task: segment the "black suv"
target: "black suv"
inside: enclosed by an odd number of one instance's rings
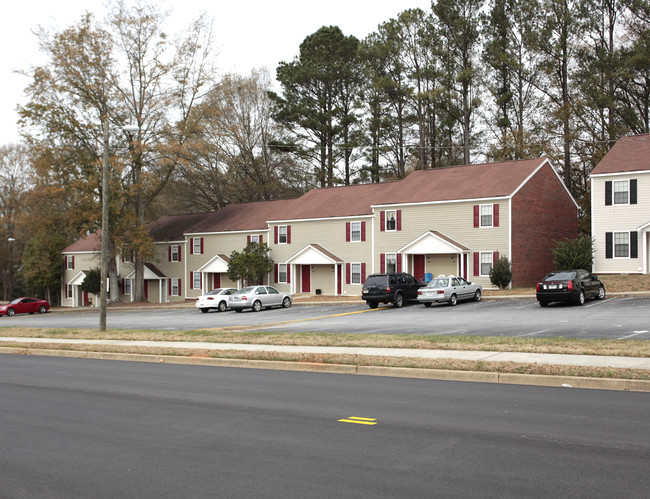
[[[377,308],[379,303],[392,303],[394,307],[402,307],[405,301],[417,301],[417,290],[425,285],[417,281],[412,275],[405,273],[384,273],[380,274],[373,274],[368,277],[363,285],[362,298],[372,309]]]

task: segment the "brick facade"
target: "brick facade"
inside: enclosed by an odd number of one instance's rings
[[[513,276],[512,287],[523,287],[532,286],[550,271],[555,270],[551,250],[555,245],[554,241],[577,238],[578,231],[577,207],[548,163],[546,163],[539,172],[530,179],[515,195],[512,200],[512,253],[511,257]]]

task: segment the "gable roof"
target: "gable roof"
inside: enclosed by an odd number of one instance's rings
[[[194,214],[170,215],[164,215],[149,224],[149,232],[155,242],[176,241],[184,240],[184,234],[187,228],[198,223],[204,219],[212,215],[214,213],[192,213]]]
[[[101,249],[101,229],[95,233],[90,234],[79,240],[75,242],[63,249],[62,253],[69,253],[76,252],[74,253],[85,252],[99,252]]]
[[[642,134],[644,135],[628,136],[620,138],[592,171],[590,175],[596,175],[616,173],[622,173],[638,171],[650,171],[650,134]]]
[[[218,211],[210,214],[199,222],[191,226],[186,226],[185,234],[212,233],[216,232],[268,230],[267,220],[285,218],[290,212],[292,204],[295,200],[287,200],[265,201],[234,204],[230,204]]]
[[[396,189],[392,189],[389,202],[372,203],[375,205],[384,204],[402,204],[432,202],[455,201],[504,197],[512,196],[530,176],[548,160],[544,157],[530,160],[519,160],[491,163],[465,165],[414,171],[397,184]]]

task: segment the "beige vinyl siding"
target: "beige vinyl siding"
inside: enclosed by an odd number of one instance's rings
[[[179,302],[184,300],[183,291],[185,284],[185,278],[184,274],[186,254],[186,243],[182,242],[174,242],[172,243],[167,242],[163,243],[157,243],[154,249],[154,256],[152,262],[166,277],[166,284],[163,284],[162,302]],[[158,284],[159,280],[149,281],[148,297],[150,301],[158,302],[159,293]],[[170,278],[181,279],[181,296],[172,296],[169,294]],[[169,247],[174,245],[180,246],[181,262],[169,262]]]
[[[183,277],[182,288],[188,299],[195,298],[202,294],[202,289],[191,289],[191,272],[195,272],[209,261],[218,255],[224,255],[229,257],[233,251],[242,252],[248,243],[248,236],[254,234],[263,236],[263,242],[268,244],[268,233],[265,231],[253,231],[249,232],[241,232],[195,235],[187,235],[187,249],[191,245],[192,238],[199,237],[203,237],[203,254],[190,254],[189,250],[184,253],[185,259],[183,265],[184,271],[186,268],[186,273]],[[236,283],[225,282],[222,275],[222,286],[231,285],[236,288]],[[203,285],[205,288],[205,282],[203,279]],[[266,278],[264,282],[268,282]]]
[[[643,251],[644,245],[642,241],[646,240],[646,252],[647,250],[648,232],[638,232],[638,258],[606,258],[606,244],[605,233],[626,232],[636,231],[638,227],[650,222],[650,173],[630,173],[623,175],[617,175],[597,176],[592,178],[592,236],[594,240],[594,273],[639,273],[643,271],[644,258]],[[607,206],[605,202],[605,186],[607,181],[631,180],[629,179],[637,179],[637,204],[629,204],[621,205],[614,204]],[[648,261],[647,253],[644,260]]]
[[[481,251],[486,252],[496,252],[509,257],[510,246],[509,231],[509,201],[500,200],[498,201],[487,200],[481,201],[445,203],[375,208],[375,249],[373,257],[373,272],[380,272],[380,253],[394,253],[429,231],[437,231],[470,249],[468,257],[468,280],[475,282],[487,287],[491,286],[489,278],[474,276],[473,267],[473,253]],[[499,204],[499,227],[474,228],[474,205]],[[401,209],[401,231],[381,232],[380,227],[380,212],[394,209]],[[425,259],[426,271],[435,274],[457,272],[457,261],[451,262],[451,255],[448,262],[432,257],[428,265]],[[401,269],[412,274],[413,270],[407,263]],[[434,264],[440,260],[440,268]],[[439,268],[447,271],[439,272]],[[405,262],[411,262],[409,257]]]
[[[86,271],[100,267],[101,261],[101,254],[98,252],[93,252],[91,253],[74,253],[64,254],[62,265],[64,264],[67,256],[74,256],[74,269],[70,269],[64,268],[62,278],[62,282],[61,305],[70,307],[74,305],[73,298],[66,298],[66,288],[68,283],[82,271]]]
[[[366,273],[370,273],[372,245],[371,241],[372,219],[368,217],[351,217],[343,219],[298,221],[270,225],[269,237],[272,257],[276,263],[284,263],[303,249],[311,244],[318,244],[343,261],[341,271],[341,294],[360,294],[360,285],[346,284],[346,263],[366,263]],[[335,294],[334,281],[335,268],[331,265],[315,265],[311,273],[311,293],[315,293],[315,289],[321,289],[324,294]],[[359,242],[346,242],[346,222],[357,222],[366,222],[366,240]],[[274,228],[278,225],[291,225],[291,244],[274,244]],[[300,267],[295,265],[291,275],[291,283],[299,283],[299,277]],[[285,292],[291,291],[291,284],[272,283],[270,283]],[[300,294],[300,287],[296,290]]]

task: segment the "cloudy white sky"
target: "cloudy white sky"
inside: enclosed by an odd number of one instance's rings
[[[302,0],[185,0],[181,2],[169,0],[150,1],[163,8],[171,9],[170,32],[180,29],[203,12],[214,18],[215,47],[217,51],[216,63],[222,72],[249,73],[252,68],[267,67],[273,76],[278,62],[292,60],[305,37],[324,26],[338,25],[345,35],[353,35],[361,39],[376,29],[379,24],[397,16],[400,11],[416,7],[429,10],[432,0],[329,0],[325,2],[310,2]],[[24,89],[30,83],[28,78],[14,72],[44,63],[43,55],[39,52],[37,37],[32,33],[41,26],[60,30],[77,23],[84,12],[92,12],[98,19],[103,19],[106,11],[106,0],[11,0],[3,5],[0,18],[0,43],[3,51],[0,61],[0,145],[18,142],[16,105],[24,103]]]

